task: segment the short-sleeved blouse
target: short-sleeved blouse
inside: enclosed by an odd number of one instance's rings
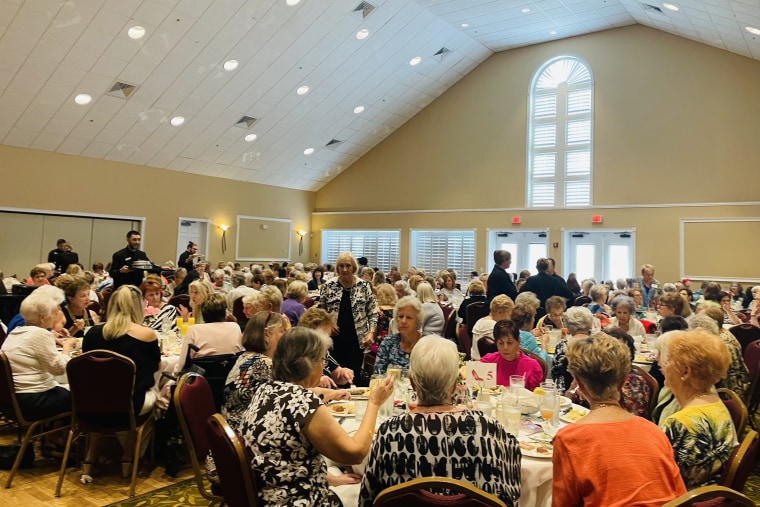
[[[240,431],[242,416],[244,412],[248,407],[253,396],[253,387],[257,379],[271,379],[272,362],[270,358],[263,354],[256,352],[240,356],[230,371],[225,383],[224,396],[224,402],[221,408],[221,413],[235,431]]]
[[[725,464],[730,457],[737,442],[737,438],[731,418],[725,406],[721,401],[712,403],[686,407],[666,418],[661,425],[674,450],[674,456],[688,490],[701,486],[715,484],[719,479]]]
[[[244,412],[240,432],[245,445],[249,452],[251,466],[259,488],[259,498],[263,506],[293,506],[306,507],[341,506],[340,500],[328,489],[326,464],[321,454],[301,433],[304,428],[321,404],[319,397],[314,393],[300,386],[275,380],[256,380],[253,388],[254,392],[249,408]]]
[[[395,365],[399,366],[403,369],[409,367],[409,363],[410,353],[405,352],[401,349],[400,344],[401,338],[399,332],[385,338],[380,344],[378,348],[376,361],[374,365],[374,373],[384,374],[389,365]],[[423,332],[420,336],[425,336],[430,333]]]
[[[368,465],[361,485],[359,507],[369,507],[381,490],[420,477],[441,476],[462,480],[498,497],[509,506],[515,506],[520,495],[521,472],[520,468],[521,456],[517,440],[498,422],[478,411],[465,410],[460,412],[413,413],[396,416],[381,424],[371,450]]]

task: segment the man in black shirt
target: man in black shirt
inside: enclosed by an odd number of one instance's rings
[[[129,284],[134,285],[139,287],[143,280],[143,269],[132,269],[132,264],[136,261],[149,261],[153,268],[145,269],[151,273],[159,274],[161,270],[160,266],[155,265],[148,259],[147,254],[139,249],[141,242],[141,236],[139,232],[133,230],[128,232],[126,237],[128,243],[127,247],[114,253],[112,259],[111,270],[108,272],[113,279],[113,290],[116,290],[119,286]]]
[[[195,262],[194,259],[199,258],[204,256],[197,253],[198,246],[195,242],[190,241],[187,246],[186,251],[181,254],[178,260],[177,268],[185,268],[189,272],[193,270]]]
[[[518,293],[515,287],[512,277],[506,270],[511,265],[511,253],[505,250],[495,250],[493,256],[495,265],[487,280],[487,297],[486,304],[490,306],[490,302],[496,295],[505,294],[514,301]]]
[[[64,248],[66,241],[65,239],[57,239],[57,247],[49,252],[47,259],[47,263],[52,263],[56,265],[56,273],[59,274],[62,272],[59,269],[59,257],[65,253]]]

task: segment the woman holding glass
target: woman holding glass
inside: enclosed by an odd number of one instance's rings
[[[578,384],[578,391],[591,407],[589,414],[576,422],[559,430],[554,438],[552,506],[569,507],[591,505],[610,507],[647,506],[658,507],[686,491],[668,441],[656,425],[623,409],[619,403],[620,389],[630,369],[630,354],[625,345],[614,338],[601,333],[594,336],[573,340],[567,344],[568,367]],[[599,487],[603,482],[608,487]]]
[[[515,506],[520,495],[520,470],[521,458],[517,441],[501,424],[479,411],[474,411],[459,405],[452,405],[452,396],[458,380],[459,357],[455,344],[439,336],[427,336],[419,340],[411,355],[409,370],[410,381],[417,394],[418,404],[410,413],[395,416],[381,424],[371,450],[360,492],[359,507],[371,506],[379,493],[386,488],[417,478],[435,475],[458,478],[496,496],[509,506]],[[447,455],[444,459],[439,451],[446,449]]]

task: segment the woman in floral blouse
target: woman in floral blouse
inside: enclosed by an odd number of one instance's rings
[[[423,316],[423,311],[420,301],[414,296],[405,296],[398,301],[393,312],[395,321],[398,329],[398,333],[386,337],[379,346],[373,372],[384,374],[389,365],[397,365],[403,368],[408,368],[410,355],[417,342],[423,335],[421,331]]]

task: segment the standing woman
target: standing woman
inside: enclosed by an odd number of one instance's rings
[[[67,304],[62,307],[63,312],[66,319],[65,327],[68,331],[70,336],[79,338],[84,336],[84,329],[91,327],[101,322],[96,313],[87,308],[90,302],[89,295],[90,289],[90,285],[84,277],[72,275],[63,275],[56,280],[56,285],[63,290],[67,300]]]
[[[363,361],[363,348],[368,348],[375,339],[378,315],[376,309],[376,303],[369,283],[356,277],[358,266],[352,252],[343,252],[338,257],[336,263],[337,275],[322,286],[318,307],[337,315],[337,328],[333,334],[334,345],[333,354],[338,363],[353,370],[355,382],[359,380]]]

